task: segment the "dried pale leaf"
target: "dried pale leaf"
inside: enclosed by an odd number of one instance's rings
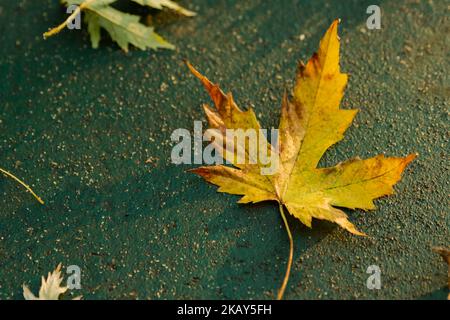
[[[63,279],[61,276],[61,265],[60,263],[53,272],[49,272],[47,278],[42,277],[41,282],[41,286],[39,292],[39,296],[37,297],[34,296],[26,285],[23,285],[23,292],[25,300],[58,300],[60,295],[67,291],[67,287],[61,287],[61,283]]]
[[[60,263],[53,272],[49,272],[47,278],[43,277],[41,279],[41,286],[39,291],[39,295],[37,298],[24,283],[23,288],[23,295],[26,300],[58,300],[61,294],[63,294],[67,291],[68,287],[62,287],[61,285],[63,278],[61,275],[61,265]],[[78,296],[72,300],[80,300],[83,296]]]

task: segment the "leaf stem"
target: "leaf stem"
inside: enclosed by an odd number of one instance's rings
[[[284,204],[280,203],[279,204],[280,213],[284,222],[286,230],[288,235],[290,246],[289,258],[288,259],[287,267],[284,279],[282,285],[278,291],[277,300],[281,300],[282,299],[288,282],[292,264],[293,258],[293,240],[291,232],[284,212],[283,205]]]
[[[76,10],[74,10],[70,16],[62,23],[56,27],[48,31],[43,34],[44,39],[46,39],[58,33],[63,29],[73,20],[74,20],[77,15],[80,14],[81,10],[88,6],[90,4],[96,0],[86,0],[78,6]]]
[[[37,200],[37,201],[43,205],[44,203],[44,202],[40,197],[36,195],[30,187],[18,178],[11,173],[1,168],[0,167],[0,172],[16,181],[17,182],[27,189]]]

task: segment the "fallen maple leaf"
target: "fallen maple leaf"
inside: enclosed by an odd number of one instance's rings
[[[42,275],[41,282],[41,286],[39,291],[39,295],[37,298],[24,283],[23,287],[23,295],[26,300],[58,300],[61,294],[63,294],[67,291],[68,287],[61,287],[61,283],[63,279],[61,276],[61,264],[59,264],[53,272],[49,273],[46,280]],[[72,300],[79,300],[83,297],[79,296]]]
[[[85,14],[85,20],[88,25],[88,30],[93,48],[98,48],[101,37],[101,28],[104,28],[110,35],[113,41],[117,42],[121,49],[127,52],[129,43],[142,50],[149,48],[155,49],[159,48],[174,49],[174,46],[165,40],[155,32],[153,27],[149,27],[139,22],[141,17],[126,13],[109,6],[118,0],[61,0],[66,6],[77,5],[77,9],[60,25],[44,33],[44,39],[57,34],[79,15],[82,10]],[[186,16],[194,16],[195,12],[190,11],[170,0],[131,0],[141,5],[159,9],[168,8]]]
[[[357,208],[365,210],[376,209],[372,200],[393,193],[393,185],[400,180],[402,171],[417,155],[412,154],[404,158],[378,156],[364,160],[357,158],[343,162],[331,168],[317,168],[319,161],[328,148],[342,139],[346,130],[350,125],[358,110],[346,110],[338,108],[347,82],[347,75],[340,72],[339,61],[339,53],[340,43],[337,32],[339,20],[335,20],[321,40],[318,52],[313,55],[306,65],[300,63],[291,102],[285,93],[282,104],[278,141],[279,151],[279,169],[274,175],[260,175],[260,169],[265,166],[260,162],[253,164],[241,164],[236,162],[235,154],[227,157],[226,129],[259,129],[260,125],[252,109],[243,112],[235,103],[231,94],[225,95],[218,85],[212,83],[191,65],[187,64],[193,74],[200,79],[215,104],[215,110],[207,105],[203,106],[210,126],[222,132],[225,145],[219,151],[225,160],[233,164],[235,168],[219,165],[196,168],[192,171],[211,183],[220,187],[218,191],[243,196],[238,203],[254,203],[269,200],[277,201],[290,241],[290,252],[286,274],[277,298],[282,299],[289,276],[293,254],[293,243],[291,233],[284,213],[283,206],[304,224],[311,228],[312,218],[327,220],[334,222],[353,234],[363,235],[347,218],[347,214],[335,207]],[[244,142],[245,146],[239,146],[248,154],[248,145]]]

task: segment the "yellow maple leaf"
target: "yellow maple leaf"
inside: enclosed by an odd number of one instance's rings
[[[293,250],[292,238],[284,213],[283,207],[287,208],[289,213],[311,228],[312,218],[333,221],[353,234],[364,235],[347,219],[347,215],[337,207],[368,210],[376,208],[372,200],[393,193],[393,185],[400,180],[402,171],[417,156],[413,154],[403,157],[386,157],[381,155],[365,160],[357,158],[343,162],[331,168],[317,168],[319,161],[328,148],[342,139],[346,130],[351,124],[358,110],[347,110],[338,108],[347,82],[347,75],[340,72],[339,59],[340,42],[337,32],[339,20],[334,20],[321,41],[318,52],[313,55],[306,65],[300,63],[292,100],[285,93],[282,104],[278,140],[278,171],[271,175],[262,175],[260,169],[265,166],[261,161],[243,164],[236,161],[236,152],[229,154],[227,148],[228,142],[225,133],[227,129],[254,129],[259,130],[260,126],[253,110],[242,111],[235,103],[231,94],[224,94],[218,85],[212,83],[187,62],[192,73],[200,79],[215,104],[215,108],[203,105],[210,127],[222,132],[223,148],[219,150],[224,159],[231,163],[234,167],[219,165],[196,168],[192,171],[219,187],[218,191],[242,196],[239,203],[254,203],[269,200],[277,201],[290,241],[290,254],[285,278],[278,294],[278,299],[282,298],[287,283],[292,262]],[[249,147],[245,141],[240,151],[248,155]],[[269,145],[270,152],[275,152],[273,147]]]

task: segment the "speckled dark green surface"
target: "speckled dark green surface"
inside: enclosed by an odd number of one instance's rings
[[[297,59],[307,60],[317,47],[319,40],[333,19],[341,17],[342,69],[351,75],[343,106],[362,109],[344,140],[327,153],[321,164],[333,164],[357,155],[367,157],[382,153],[401,156],[414,152],[421,154],[407,169],[395,195],[378,201],[376,212],[350,212],[351,220],[371,238],[354,237],[330,223],[316,221],[311,230],[289,217],[295,239],[295,260],[285,299],[328,298],[332,299],[371,298],[405,299],[446,297],[446,265],[429,249],[434,245],[449,245],[448,186],[449,12],[447,1],[382,1],[382,30],[370,31],[365,28],[366,8],[373,1],[203,1],[182,1],[199,15],[191,20],[164,13],[157,14],[158,31],[178,46],[177,51],[132,51],[125,55],[111,40],[103,40],[98,50],[91,49],[86,31],[67,31],[44,42],[40,34],[66,17],[57,1],[0,1],[0,164],[31,184],[47,203],[43,207],[13,182],[2,177],[0,183],[0,299],[21,299],[21,283],[27,283],[37,292],[40,278],[62,261],[64,266],[75,264],[82,268],[82,289],[72,293],[90,299],[273,298],[283,276],[289,244],[275,204],[237,205],[237,197],[223,194],[185,170],[192,166],[175,166],[170,163],[171,132],[178,127],[192,129],[194,120],[204,120],[200,105],[209,101],[198,82],[189,75],[181,60],[186,57],[210,78],[232,92],[241,106],[253,105],[264,127],[277,126],[283,89],[292,87]],[[371,291],[366,288],[366,268],[374,263],[382,269],[382,290]]]

